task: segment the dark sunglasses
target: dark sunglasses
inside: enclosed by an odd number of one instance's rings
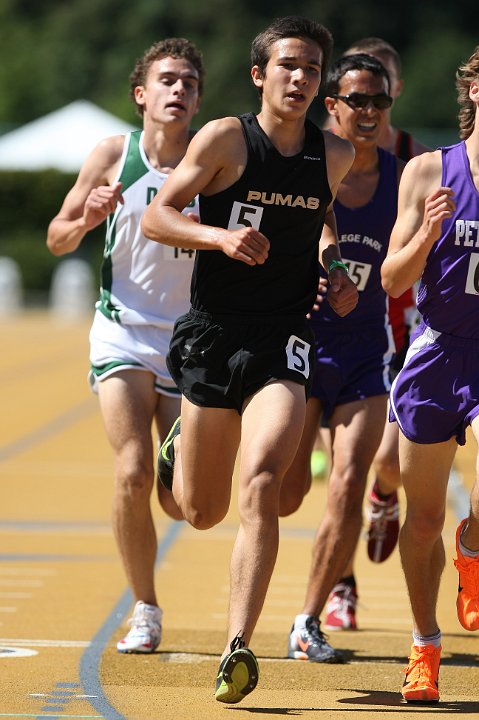
[[[390,108],[393,102],[393,98],[386,94],[370,95],[358,92],[354,92],[348,95],[340,95],[336,94],[332,95],[333,98],[344,101],[352,110],[363,109],[368,107],[369,103],[372,103],[377,110],[384,110]]]

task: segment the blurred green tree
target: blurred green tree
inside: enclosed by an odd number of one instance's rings
[[[293,12],[316,18],[330,28],[335,38],[335,55],[339,54],[353,41],[366,35],[379,35],[393,44],[403,56],[406,91],[397,109],[397,121],[406,126],[425,125],[450,127],[455,125],[454,71],[460,61],[471,53],[476,43],[477,0],[457,0],[454,4],[438,0],[407,0],[394,4],[371,0],[353,3],[348,0],[325,0],[318,6],[317,0],[298,0],[293,8],[284,0],[210,0],[201,3],[196,0],[138,0],[133,4],[124,0],[44,0],[0,0],[0,129],[5,130],[29,121],[78,98],[86,98],[131,122],[135,120],[134,109],[128,98],[128,77],[134,63],[146,47],[162,37],[177,35],[190,38],[203,50],[208,73],[205,95],[197,124],[224,114],[235,114],[257,106],[256,95],[249,79],[249,47],[253,36],[275,17]]]

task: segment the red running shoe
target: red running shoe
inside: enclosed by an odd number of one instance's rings
[[[352,630],[357,630],[356,615],[356,610],[358,597],[356,586],[339,581],[333,588],[328,598],[326,606],[325,629],[329,631]]]
[[[368,497],[369,505],[369,526],[367,534],[367,546],[369,559],[376,563],[380,563],[386,560],[392,553],[397,543],[399,531],[399,504],[397,490],[392,493],[384,500],[380,499],[377,494],[377,485],[375,482]]]

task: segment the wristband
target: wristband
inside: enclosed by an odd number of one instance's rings
[[[341,261],[337,260],[333,260],[329,266],[328,271],[328,276],[332,271],[332,270],[338,267],[341,268],[348,274],[348,268],[346,264]]]

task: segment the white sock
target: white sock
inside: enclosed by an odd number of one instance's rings
[[[432,645],[435,647],[440,647],[441,643],[441,632],[439,629],[438,632],[433,635],[429,636],[425,636],[417,635],[414,631],[412,634],[413,638],[413,642],[415,646],[423,647],[427,645]]]
[[[473,558],[475,558],[479,556],[479,551],[475,551],[471,550],[463,545],[462,540],[462,536],[464,532],[467,527],[467,522],[463,527],[459,537],[459,549],[462,555],[466,557]]]
[[[300,629],[305,628],[306,624],[306,620],[312,616],[305,614],[298,614],[295,618],[294,625],[295,629]]]

